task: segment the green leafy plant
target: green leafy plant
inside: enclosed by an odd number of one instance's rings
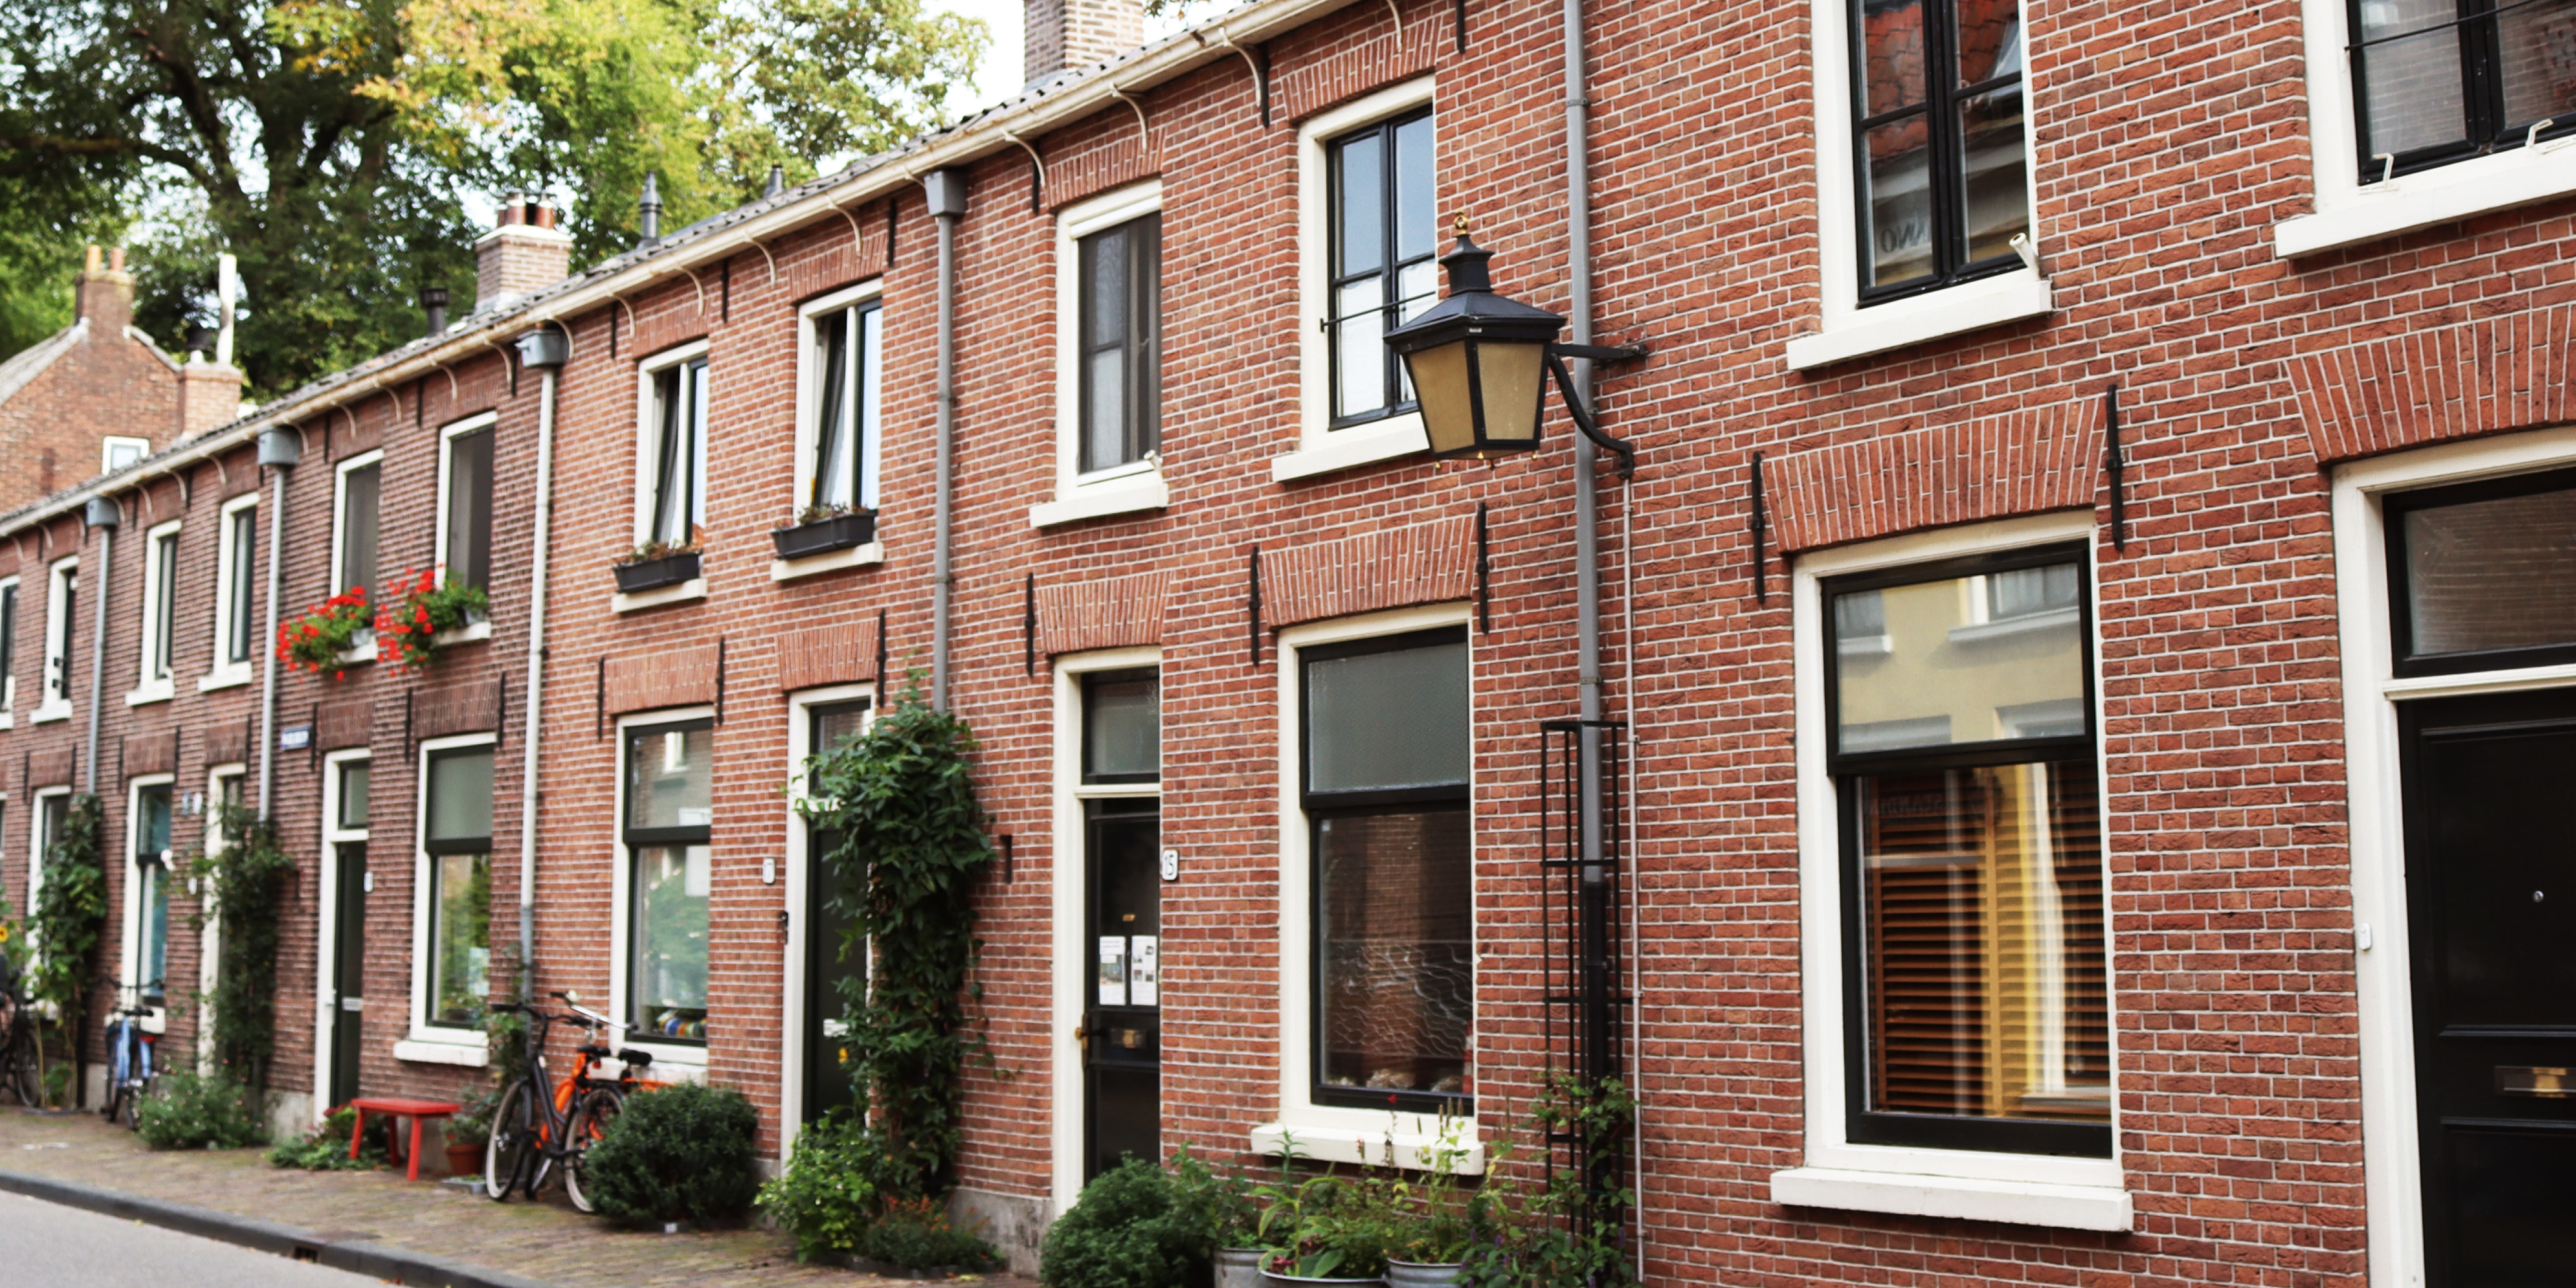
[[[59,837],[44,851],[44,879],[29,928],[37,955],[27,981],[30,998],[52,1004],[62,1033],[76,1035],[81,1033],[90,959],[101,937],[107,910],[106,875],[102,861],[103,809],[98,795],[84,792],[72,798]],[[47,1100],[61,1103],[48,1074]],[[39,1059],[42,1063],[42,1027],[38,1028]]]
[[[415,572],[407,570],[393,582],[398,591],[378,606],[374,619],[379,661],[396,663],[416,672],[424,670],[436,660],[436,637],[440,632],[461,629],[488,611],[489,603],[485,589],[453,580],[439,585],[434,568]]]
[[[1383,1275],[1390,1255],[1401,1243],[1402,1227],[1375,1177],[1319,1174],[1294,1185],[1269,1188],[1272,1199],[1259,1225],[1266,1244],[1265,1267],[1275,1275],[1302,1278],[1370,1278]]]
[[[955,1228],[940,1200],[925,1198],[889,1200],[880,1216],[864,1230],[854,1251],[869,1260],[910,1270],[983,1267],[998,1261],[998,1252],[974,1231]]]
[[[1626,1288],[1637,1283],[1625,1226],[1634,1203],[1634,1194],[1617,1181],[1596,1193],[1576,1169],[1552,1169],[1536,1189],[1525,1186],[1505,1144],[1496,1150],[1489,1178],[1479,1191],[1485,1218],[1475,1227],[1463,1258],[1465,1282],[1528,1288]],[[1635,1107],[1623,1085],[1615,1079],[1594,1083],[1562,1074],[1553,1077],[1533,1104],[1528,1130],[1536,1141],[1573,1137],[1595,1157],[1617,1157],[1625,1146]]]
[[[867,1124],[851,1114],[841,1111],[807,1126],[798,1134],[786,1169],[759,1191],[756,1206],[795,1240],[799,1259],[809,1260],[830,1254],[855,1251],[885,1206],[889,1168],[881,1140]],[[905,1178],[893,1178],[896,1192]]]
[[[1148,1161],[1131,1158],[1089,1181],[1074,1204],[1049,1230],[1041,1250],[1041,1279],[1047,1288],[1184,1288],[1202,1273],[1209,1257],[1209,1232],[1182,1206],[1173,1177]]]
[[[866,512],[862,508],[839,502],[808,504],[797,511],[792,522],[781,526],[780,530],[822,522],[832,519]]]
[[[1219,1172],[1185,1146],[1175,1153],[1169,1172],[1174,1212],[1195,1231],[1210,1253],[1219,1248],[1255,1246],[1262,1208],[1251,1182],[1238,1170]]]
[[[141,1101],[136,1110],[136,1132],[156,1149],[207,1149],[240,1148],[268,1143],[268,1134],[260,1097],[240,1084],[222,1076],[200,1076],[190,1071],[174,1070],[161,1074],[152,1093]]]
[[[685,1083],[633,1095],[585,1157],[582,1184],[601,1214],[629,1222],[706,1221],[732,1218],[748,1210],[758,1189],[754,1158],[758,1112],[738,1090]]]
[[[318,674],[328,672],[336,679],[344,676],[342,655],[356,645],[359,635],[370,627],[373,619],[363,587],[355,587],[310,606],[295,618],[279,623],[276,645],[276,658],[289,669],[302,669]]]
[[[277,1144],[265,1156],[272,1167],[308,1170],[371,1170],[384,1166],[391,1155],[387,1144],[393,1120],[380,1118],[354,1158],[348,1148],[355,1128],[355,1111],[344,1107],[330,1112],[319,1126],[302,1138]]]
[[[616,561],[619,565],[632,565],[677,555],[703,553],[704,528],[693,524],[687,541],[668,541],[657,538],[638,544]]]
[[[840,980],[854,1080],[884,1152],[889,1197],[942,1196],[950,1186],[960,1141],[959,1108],[964,1067],[983,1050],[971,1027],[976,946],[970,890],[991,859],[969,763],[977,742],[966,722],[927,704],[916,672],[907,691],[862,733],[808,760],[809,792],[796,803],[801,815],[834,839],[821,858],[840,878],[833,911],[848,918],[842,952],[873,952],[873,970]]]
[[[211,885],[208,903],[219,930],[217,971],[203,1008],[214,1068],[228,1081],[255,1093],[265,1090],[274,1049],[277,963],[282,951],[282,923],[288,883],[296,864],[279,843],[274,830],[247,807],[227,804],[218,808],[213,826],[221,844],[203,848],[190,864],[191,872]],[[202,934],[209,916],[202,907],[191,922]]]

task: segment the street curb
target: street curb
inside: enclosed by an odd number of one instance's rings
[[[149,1224],[417,1288],[554,1288],[544,1282],[367,1240],[335,1240],[326,1235],[262,1219],[238,1216],[188,1204],[135,1196],[87,1184],[0,1170],[0,1191]]]

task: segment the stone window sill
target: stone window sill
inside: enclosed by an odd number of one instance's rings
[[[1293,1148],[1296,1158],[1385,1167],[1392,1148],[1397,1166],[1415,1170],[1430,1170],[1444,1145],[1436,1130],[1390,1130],[1386,1113],[1370,1113],[1374,1127],[1326,1120],[1334,1111],[1324,1110],[1311,1123],[1286,1118],[1254,1127],[1249,1134],[1250,1152],[1276,1158]],[[1449,1145],[1459,1152],[1454,1175],[1483,1175],[1487,1162],[1482,1139],[1468,1138]],[[1434,1118],[1404,1114],[1423,1124],[1436,1123]],[[1473,1132],[1472,1119],[1464,1122],[1464,1131]]]
[[[1063,493],[1058,500],[1029,507],[1029,520],[1032,527],[1045,528],[1097,518],[1162,509],[1169,505],[1169,490],[1158,470],[1126,476],[1087,485],[1078,485]]]
[[[2337,193],[2319,193],[2319,211],[2286,219],[2274,225],[2275,254],[2286,259],[2361,245],[2427,227],[2499,212],[2576,192],[2576,150],[2561,139],[2527,150],[2519,148]]]
[[[624,614],[679,603],[704,600],[708,595],[708,582],[703,576],[673,585],[635,593],[613,592],[611,603],[613,613]]]
[[[1863,309],[1829,320],[1820,332],[1790,339],[1784,352],[1790,370],[1804,371],[2045,315],[2053,310],[2051,282],[2030,269],[2021,270]]]
[[[432,643],[434,647],[446,647],[459,644],[488,640],[492,634],[490,622],[486,620],[470,620],[466,626],[437,632],[433,637]]]
[[[73,714],[72,704],[67,700],[42,703],[32,714],[31,722],[37,724],[47,723],[69,719]]]
[[[2057,1228],[2125,1232],[2133,1229],[2132,1200],[2125,1190],[2111,1187],[1801,1166],[1772,1174],[1771,1198],[1782,1205],[1906,1215],[1968,1219]]]
[[[197,692],[206,693],[248,684],[252,678],[251,669],[245,664],[222,668],[203,677],[197,683]]]
[[[1299,450],[1271,459],[1273,483],[1285,483],[1427,452],[1428,442],[1419,414],[1409,413],[1308,438]]]
[[[171,700],[175,695],[175,686],[171,680],[165,678],[143,684],[127,694],[124,700],[131,707]]]
[[[878,565],[884,562],[883,543],[872,541],[855,546],[787,560],[773,559],[770,565],[770,577],[773,582],[785,582],[845,569]]]
[[[469,1043],[438,1037],[404,1039],[395,1041],[393,1048],[395,1058],[402,1061],[479,1068],[487,1067],[489,1058],[487,1046],[479,1040]]]

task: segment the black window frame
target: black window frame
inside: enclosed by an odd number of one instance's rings
[[[2412,601],[2404,521],[2409,512],[2576,489],[2576,468],[2560,468],[2463,483],[2434,486],[2384,494],[2381,500],[2393,674],[2401,678],[2576,663],[2576,642],[2420,655],[2413,651]]]
[[[1977,260],[1967,259],[1965,147],[1957,121],[1960,103],[2018,85],[2023,93],[2025,192],[2035,197],[2035,168],[2029,121],[2028,26],[2017,4],[2016,22],[2023,48],[2020,70],[1967,85],[1957,84],[1956,0],[1919,0],[1924,17],[1924,99],[1870,115],[1866,12],[1876,0],[1847,0],[1851,78],[1851,141],[1854,169],[1853,207],[1858,305],[1864,308],[2012,272],[2023,265],[2019,255],[2008,252]],[[1872,183],[1868,140],[1871,130],[1919,115],[1925,120],[1933,271],[1922,279],[1883,287],[1873,285],[1876,228],[1871,209]]]
[[[865,360],[865,337],[868,326],[877,325],[882,345],[883,301],[879,296],[826,309],[810,317],[819,354],[813,433],[811,474],[801,506],[825,505],[828,451],[846,428],[848,441],[839,445],[847,464],[848,506],[855,510],[873,510],[865,504],[869,483],[866,452],[869,442],[882,431],[865,413],[872,390],[868,387]],[[656,372],[656,399],[662,399],[660,372]]]
[[[709,373],[709,359],[703,354],[673,361],[650,372],[656,421],[644,540],[677,545],[695,541],[704,505],[706,480],[697,468],[705,455],[707,426],[696,410]],[[678,489],[676,532],[664,524],[665,514],[673,508],[673,489]]]
[[[1307,839],[1308,893],[1308,1096],[1313,1105],[1435,1114],[1446,1110],[1473,1115],[1476,1094],[1328,1086],[1325,1033],[1326,891],[1323,873],[1323,825],[1327,819],[1398,813],[1431,812],[1424,805],[1467,815],[1471,847],[1473,839],[1473,750],[1472,663],[1469,677],[1471,693],[1467,738],[1470,762],[1467,782],[1382,789],[1316,791],[1310,784],[1314,744],[1309,663],[1451,644],[1473,646],[1464,624],[1297,647],[1295,653],[1298,693],[1297,780]],[[1470,999],[1474,997],[1474,951],[1470,946]],[[1470,935],[1475,931],[1470,897]]]
[[[421,850],[427,860],[424,884],[427,900],[425,969],[421,976],[424,993],[421,1013],[427,1026],[454,1029],[480,1029],[485,1020],[481,1017],[465,1021],[441,1020],[438,1008],[440,920],[443,893],[438,857],[456,854],[484,856],[488,871],[493,853],[493,836],[432,838],[429,820],[434,817],[435,766],[440,760],[480,755],[492,760],[494,793],[491,804],[496,814],[498,801],[498,745],[489,742],[424,750],[422,754]],[[486,907],[486,950],[491,950],[490,908]],[[359,831],[333,819],[336,830]],[[370,767],[370,801],[372,796],[372,775]],[[372,764],[354,760],[347,763]]]
[[[1080,677],[1081,718],[1080,781],[1085,786],[1131,784],[1148,785],[1160,783],[1160,691],[1161,669],[1158,665],[1083,673]],[[1157,727],[1157,769],[1149,773],[1109,773],[1094,770],[1090,735],[1094,727],[1095,685],[1149,681],[1156,685]]]
[[[441,520],[442,583],[490,588],[494,497],[497,468],[497,423],[487,423],[475,428],[442,436],[446,485]]]
[[[1160,342],[1161,216],[1159,209],[1083,235],[1074,242],[1077,265],[1077,312],[1074,320],[1077,416],[1076,473],[1090,474],[1136,464],[1159,451]],[[1104,462],[1092,459],[1092,356],[1119,349],[1125,423],[1120,428],[1122,459]],[[1097,271],[1098,250],[1113,238],[1127,242],[1124,333],[1113,341],[1093,335],[1093,302],[1102,288]]]
[[[2506,118],[2499,17],[2508,11],[2538,0],[2455,0],[2454,18],[2448,23],[2365,39],[2360,0],[2344,0],[2347,42],[2345,48],[2355,135],[2357,177],[2365,185],[2390,177],[2416,173],[2495,153],[2525,147],[2533,121],[2516,122]],[[2386,155],[2373,146],[2367,97],[2369,49],[2423,36],[2446,27],[2456,32],[2460,59],[2461,132],[2458,140]],[[2538,133],[2539,142],[2576,134],[2576,113],[2567,113],[2557,124]],[[2378,158],[2391,154],[2394,165]]]
[[[713,738],[709,738],[710,773],[709,824],[696,826],[637,827],[632,824],[631,761],[639,737],[679,732],[712,731],[716,725],[711,715],[684,719],[632,723],[620,726],[617,771],[621,783],[616,825],[627,882],[626,906],[620,911],[627,928],[625,960],[618,966],[623,978],[623,1008],[631,1017],[637,1005],[636,971],[642,934],[640,919],[642,892],[637,869],[640,850],[651,847],[708,846],[712,866]],[[667,1045],[704,1047],[708,1038],[667,1035],[639,1027],[629,1030],[634,1039]],[[710,974],[713,966],[712,898],[709,916]],[[712,1030],[712,1005],[704,1024]]]
[[[2091,544],[2080,540],[1924,562],[1821,579],[1818,584],[1824,665],[1826,765],[1835,793],[1845,1096],[1845,1139],[1851,1143],[2091,1158],[2112,1158],[2115,1122],[2096,1124],[1889,1112],[1871,1108],[1864,880],[1861,847],[1861,797],[1854,780],[1867,776],[2079,760],[2095,768],[2097,797],[2099,783]],[[2076,599],[2084,733],[1853,753],[1840,751],[1839,687],[1841,663],[1833,626],[1835,596],[2070,562],[2077,568]],[[2107,897],[2105,915],[2105,988],[2110,992]],[[2109,1036],[2116,1085],[2117,1028]]]
[[[1402,201],[1398,191],[1397,130],[1416,121],[1432,120],[1433,150],[1432,201],[1437,206],[1437,124],[1434,107],[1425,104],[1334,136],[1324,142],[1327,175],[1325,296],[1323,328],[1327,358],[1325,400],[1328,430],[1356,426],[1418,411],[1418,401],[1410,396],[1404,365],[1390,354],[1383,354],[1385,402],[1378,408],[1347,416],[1339,410],[1341,346],[1340,329],[1347,318],[1339,312],[1342,287],[1363,278],[1382,275],[1385,280],[1385,302],[1375,309],[1381,316],[1381,335],[1400,324],[1407,299],[1399,294],[1404,269],[1437,259],[1440,252],[1436,227],[1424,254],[1400,258],[1398,235]],[[1384,203],[1380,228],[1381,260],[1366,271],[1351,271],[1344,262],[1342,150],[1351,142],[1373,135],[1380,136],[1380,177]],[[1438,295],[1436,279],[1430,295]]]

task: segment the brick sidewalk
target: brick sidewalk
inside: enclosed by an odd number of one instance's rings
[[[94,1114],[51,1115],[0,1108],[0,1170],[34,1174],[291,1225],[344,1239],[361,1237],[571,1288],[625,1288],[657,1284],[820,1285],[863,1288],[900,1282],[796,1262],[786,1237],[761,1228],[663,1235],[638,1232],[574,1212],[559,1200],[495,1204],[451,1185],[405,1181],[399,1172],[307,1172],[269,1168],[259,1150],[151,1152],[129,1131],[102,1123]],[[973,1281],[984,1288],[1037,1288],[1030,1280],[998,1274]]]

